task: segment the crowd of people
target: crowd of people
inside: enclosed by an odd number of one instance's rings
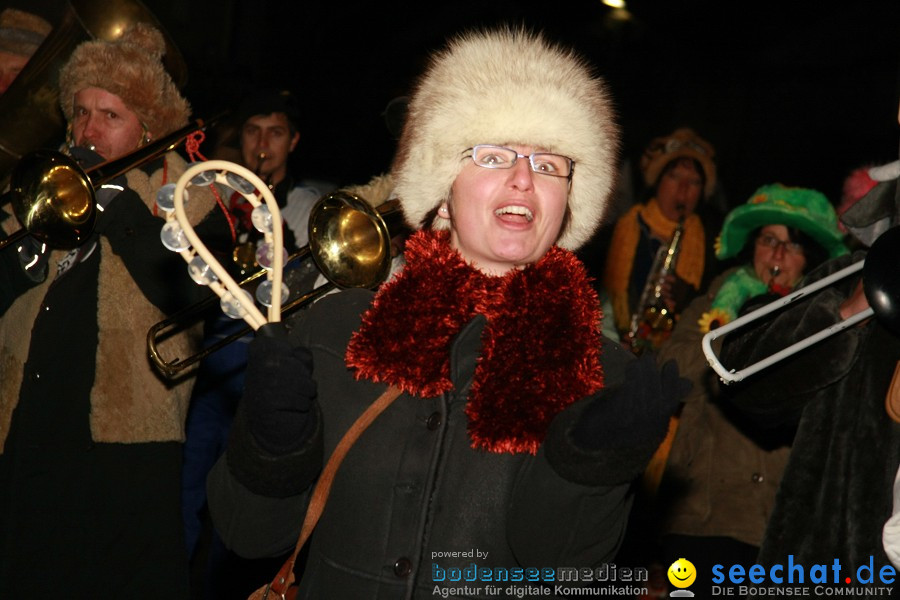
[[[664,597],[675,587],[709,598],[714,565],[840,565],[854,585],[892,585],[894,579],[863,581],[857,570],[900,567],[900,342],[897,325],[877,314],[764,372],[725,387],[708,364],[700,342],[707,333],[859,260],[900,221],[899,163],[864,169],[860,189],[842,201],[793,181],[766,182],[723,215],[709,202],[720,186],[713,136],[684,125],[648,141],[639,161],[644,190],[616,220],[608,219],[623,152],[614,91],[578,53],[537,32],[511,27],[472,31],[449,38],[402,98],[402,117],[388,124],[398,143],[388,170],[346,190],[372,204],[397,203],[405,225],[392,239],[393,269],[375,289],[340,289],[205,356],[198,368],[174,379],[156,369],[147,356],[146,333],[153,324],[209,295],[160,239],[166,221],[157,204],[157,189],[178,180],[197,150],[164,149],[94,189],[94,221],[84,237],[64,248],[35,231],[0,249],[0,597],[31,598],[49,567],[68,598],[241,599],[270,582],[285,561],[300,583],[297,598],[482,598],[496,595],[486,583],[532,588],[552,583],[543,570],[621,565],[649,575],[637,579],[632,598]],[[59,148],[85,170],[134,153],[190,123],[191,105],[164,66],[165,38],[153,25],[137,23],[112,40],[85,40],[66,59],[58,72]],[[283,217],[286,254],[309,244],[312,206],[335,185],[300,180],[288,160],[303,141],[299,105],[282,81],[238,100],[212,154],[251,169],[272,193]],[[746,365],[870,307],[871,293],[858,274],[713,344],[726,365]],[[192,189],[187,215],[219,261],[239,280],[259,269],[260,232],[246,196],[215,183]],[[53,28],[44,17],[8,8],[0,13],[0,94],[9,87]],[[186,357],[245,327],[217,312],[165,340],[172,352]],[[294,296],[314,288],[325,277],[311,261],[284,270]],[[688,586],[655,578],[680,559],[691,560],[698,578]],[[15,237],[22,224],[0,206],[2,236]],[[523,581],[497,579],[501,572],[536,568],[539,574]],[[567,585],[573,595],[591,593],[598,581]],[[870,253],[880,266],[895,248]]]

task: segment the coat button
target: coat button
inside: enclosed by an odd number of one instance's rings
[[[40,379],[40,373],[35,371],[30,374],[30,380],[33,382],[38,382]]]
[[[412,567],[411,561],[407,558],[404,557],[400,558],[394,563],[393,568],[394,574],[398,577],[406,577],[411,573]]]
[[[426,423],[427,428],[432,431],[437,429],[441,425],[442,419],[440,412],[434,412],[427,418]]]
[[[758,473],[754,473],[751,477],[752,482],[757,483],[761,483],[765,480],[763,475]]]

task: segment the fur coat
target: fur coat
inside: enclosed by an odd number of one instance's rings
[[[151,365],[147,354],[146,331],[166,315],[146,298],[130,275],[124,263],[114,254],[105,236],[99,236],[102,257],[98,287],[99,301],[98,308],[99,343],[96,348],[96,375],[91,393],[90,427],[94,441],[132,443],[155,441],[184,441],[183,425],[193,379],[185,378],[173,384],[164,380]],[[29,351],[32,326],[53,279],[52,272],[44,282],[30,289],[17,300],[0,320],[0,453],[6,439],[22,381],[24,363]],[[156,190],[164,183],[176,181],[187,165],[177,153],[170,152],[165,156],[167,165],[149,174],[140,169],[133,169],[126,174],[128,184],[153,211]],[[166,356],[186,356],[200,342],[196,329],[174,337],[159,347]],[[186,209],[195,223],[215,205],[211,194],[193,193]],[[67,251],[54,249],[50,258],[51,272]],[[18,224],[9,219],[2,225],[9,230],[17,229]],[[142,402],[135,402],[134,390],[141,390]]]

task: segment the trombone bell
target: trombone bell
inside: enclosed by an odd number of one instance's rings
[[[96,201],[94,190],[132,169],[169,151],[195,132],[202,130],[225,115],[223,113],[206,122],[200,119],[124,156],[101,163],[85,171],[71,156],[52,150],[37,150],[29,153],[18,162],[10,177],[10,192],[0,199],[0,204],[10,201],[22,228],[0,242],[0,251],[29,233],[52,248],[69,249],[77,247],[89,237],[93,229],[96,213]]]
[[[311,256],[319,269],[327,279],[342,288],[373,288],[386,279],[390,271],[391,263],[390,233],[382,215],[385,210],[373,209],[367,202],[349,193],[339,190],[323,198],[312,211],[309,222],[309,245]],[[394,209],[396,201],[387,208]]]
[[[46,150],[30,153],[17,164],[11,176],[10,185],[11,204],[15,215],[23,227],[22,231],[29,233],[41,241],[53,247],[67,249],[76,247],[85,241],[92,232],[96,216],[93,190],[87,175],[74,159],[59,152]],[[0,242],[1,249],[19,237],[14,235]]]

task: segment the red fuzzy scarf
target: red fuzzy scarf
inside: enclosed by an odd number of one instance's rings
[[[358,378],[394,384],[409,393],[427,398],[452,390],[449,359],[451,344],[461,330],[478,313],[488,319],[482,335],[482,346],[466,408],[471,446],[495,452],[536,452],[554,416],[573,402],[602,388],[603,378],[599,359],[601,314],[598,298],[580,261],[570,252],[554,247],[535,264],[502,276],[488,276],[470,265],[449,244],[448,232],[419,231],[406,244],[407,265],[396,278],[382,286],[348,346],[346,361]]]

